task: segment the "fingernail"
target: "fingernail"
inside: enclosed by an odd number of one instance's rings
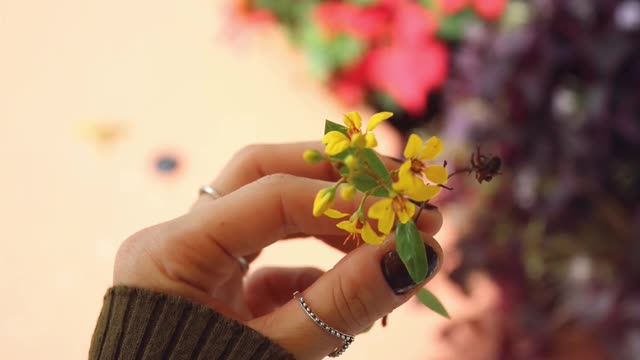
[[[385,279],[396,295],[404,294],[415,288],[418,284],[414,283],[404,265],[397,252],[395,250],[384,255],[381,261],[381,268]],[[429,278],[434,272],[438,264],[438,256],[434,249],[425,243],[425,249],[428,263],[427,278]]]

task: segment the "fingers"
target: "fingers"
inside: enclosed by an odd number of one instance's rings
[[[249,309],[256,318],[271,312],[289,301],[293,292],[297,290],[304,290],[321,276],[325,272],[319,269],[309,267],[301,268],[266,267],[268,268],[262,268],[251,274],[245,282],[245,296]]]
[[[326,161],[316,164],[309,164],[303,160],[302,155],[306,149],[314,149],[323,152],[325,147],[319,142],[297,142],[299,143],[275,144],[258,144],[247,146],[235,154],[217,178],[213,181],[212,185],[220,195],[226,195],[248,184],[268,175],[281,173],[328,181],[336,181],[340,177],[330,163]],[[381,156],[382,160],[389,169],[396,169],[400,164],[386,157]],[[207,197],[200,197],[199,202],[212,200]]]
[[[302,293],[306,303],[317,317],[336,330],[353,335],[360,333],[378,319],[389,313],[406,301],[437,273],[442,262],[442,249],[432,238],[422,235],[427,238],[427,255],[429,262],[429,274],[424,283],[414,284],[396,253],[392,242],[380,247],[361,246],[345,256],[333,269],[326,273]],[[341,340],[330,335],[312,321],[295,299],[290,301],[270,314],[249,321],[248,325],[272,339],[289,351],[298,359],[321,359],[342,344]],[[274,326],[270,324],[288,324],[285,326]]]
[[[329,162],[322,162],[318,164],[310,164],[304,161],[302,155],[306,149],[315,149],[323,152],[323,145],[319,142],[297,142],[299,143],[275,144],[256,144],[247,146],[234,155],[217,178],[213,181],[212,186],[222,195],[228,194],[267,175],[282,173],[298,176],[329,181],[334,181],[340,178]]]
[[[202,241],[202,244],[193,244],[194,248],[208,247],[213,243],[221,247],[230,254],[236,256],[246,256],[256,252],[276,241],[291,235],[315,236],[324,239],[334,247],[341,247],[335,240],[338,235],[342,240],[346,237],[344,232],[336,227],[337,220],[326,217],[313,218],[312,213],[313,201],[318,190],[332,185],[328,182],[281,174],[264,177],[228,195],[204,205],[193,211],[188,215],[193,225],[199,227],[206,236],[192,239],[195,241]],[[434,234],[439,230],[442,221],[440,213],[436,211],[423,211],[417,224],[420,230],[430,235]],[[357,201],[345,202],[339,199],[334,207],[344,212],[351,213],[357,209]]]

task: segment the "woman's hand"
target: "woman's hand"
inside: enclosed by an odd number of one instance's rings
[[[305,149],[322,147],[318,142],[280,145],[259,145],[251,146],[236,154],[212,185],[223,196],[217,199],[202,195],[190,212],[176,219],[147,228],[133,235],[123,243],[117,254],[114,272],[114,285],[123,285],[174,294],[204,305],[242,322],[275,341],[299,359],[321,359],[342,343],[338,339],[327,334],[308,317],[296,301],[291,301],[293,292],[300,291],[316,314],[329,325],[345,333],[357,334],[408,300],[424,284],[414,285],[394,250],[393,240],[379,246],[362,245],[357,247],[353,241],[343,245],[346,234],[335,226],[337,221],[326,217],[316,218],[312,217],[312,205],[316,193],[337,180],[338,176],[329,164],[311,165],[304,162],[301,155]],[[327,273],[313,268],[265,268],[252,272],[246,280],[237,257],[245,257],[250,263],[263,248],[279,240],[304,236],[314,236],[348,254]],[[417,223],[425,238],[431,262],[428,280],[437,272],[442,254],[440,247],[431,236],[441,227],[441,215],[436,211],[424,211]],[[337,201],[335,208],[348,213],[354,211],[357,203]]]

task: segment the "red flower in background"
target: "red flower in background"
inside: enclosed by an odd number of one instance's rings
[[[469,0],[438,0],[437,3],[438,8],[441,9],[444,14],[449,15],[457,13],[463,9],[469,4]]]
[[[448,49],[443,39],[438,37],[439,27],[452,16],[466,9],[472,9],[481,17],[491,20],[497,19],[503,12],[507,0],[435,0],[431,7],[418,1],[404,0],[380,0],[368,5],[359,5],[354,2],[338,1],[321,2],[301,11],[299,0],[279,0],[271,2],[275,14],[281,16],[284,24],[294,31],[301,30],[293,19],[297,19],[299,24],[308,24],[309,18],[320,27],[327,42],[325,53],[321,39],[319,51],[317,40],[313,45],[315,49],[310,56],[317,56],[323,66],[328,67],[330,88],[346,105],[353,106],[367,100],[367,95],[373,91],[385,93],[403,109],[414,116],[425,110],[429,93],[439,88],[446,79],[448,72]],[[352,38],[349,42],[332,43],[333,38],[344,40],[344,35]],[[339,46],[347,46],[344,53]],[[345,59],[342,54],[353,54]]]
[[[388,93],[396,102],[410,114],[418,114],[425,110],[427,96],[430,91],[442,84],[446,77],[448,53],[446,48],[440,43],[432,41],[415,46],[405,45],[393,45],[372,50],[368,57],[367,78],[374,88]]]
[[[355,106],[363,102],[365,98],[367,90],[366,65],[364,61],[353,65],[343,70],[335,76],[330,82],[329,87],[347,106]]]
[[[375,89],[386,93],[409,113],[416,114],[425,110],[426,98],[429,92],[443,83],[447,73],[447,49],[434,38],[437,28],[437,24],[432,14],[425,8],[419,4],[406,1],[395,1],[391,19],[388,25],[390,45],[375,47],[366,54],[363,61],[336,76],[331,87],[347,105],[352,105],[364,99],[368,85]]]
[[[388,11],[383,7],[377,6],[365,7],[361,7],[351,3],[333,2],[325,2],[317,5],[314,11],[314,15],[320,25],[326,30],[334,33],[343,32],[363,40],[371,40],[382,35],[386,32],[385,25],[388,21],[389,15]]]
[[[507,0],[473,0],[473,6],[475,11],[481,16],[489,20],[495,20],[499,18],[502,14],[504,10]]]

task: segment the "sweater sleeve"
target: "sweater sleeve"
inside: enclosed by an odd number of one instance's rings
[[[108,290],[92,339],[89,354],[90,360],[115,359],[276,359],[295,359],[288,352],[258,332],[218,313],[206,307],[194,304],[180,297],[158,293],[142,289],[118,286]]]

